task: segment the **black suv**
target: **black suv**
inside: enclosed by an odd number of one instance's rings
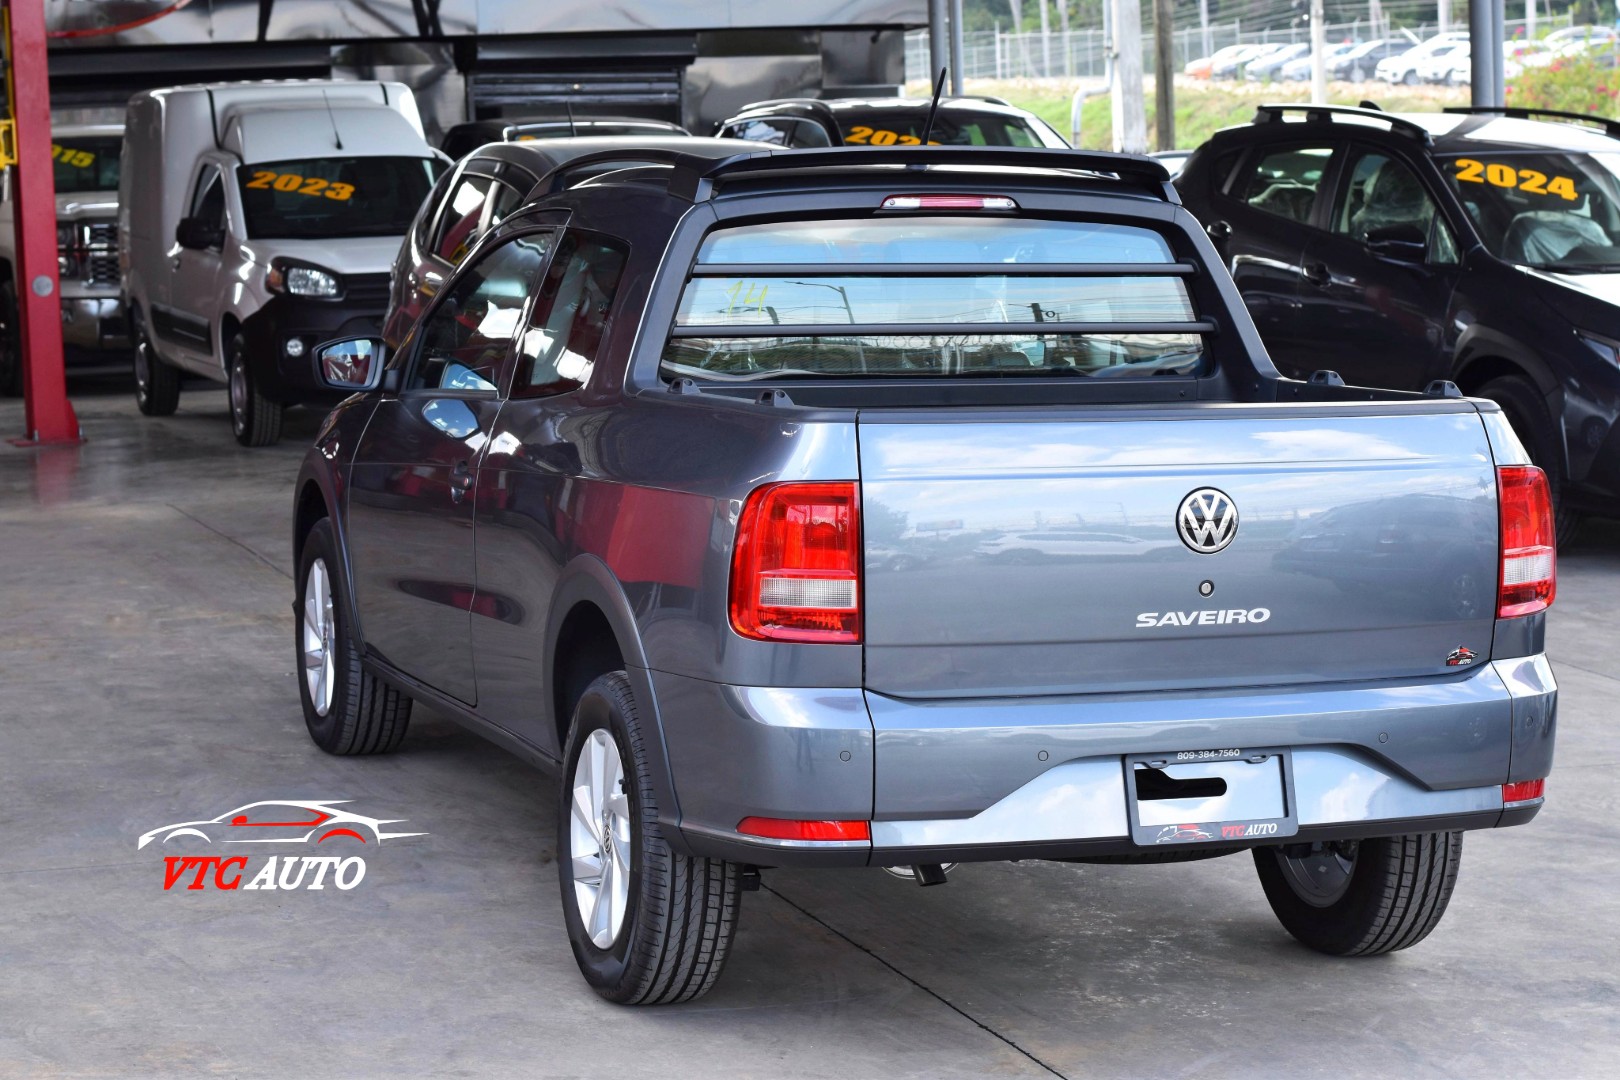
[[[1328,369],[1358,384],[1418,391],[1436,379],[1453,381],[1467,394],[1498,401],[1534,460],[1547,471],[1559,509],[1560,535],[1566,538],[1578,512],[1611,514],[1620,485],[1620,184],[1620,122],[1518,109],[1452,109],[1440,114],[1387,114],[1374,108],[1265,105],[1251,125],[1222,130],[1197,150],[1176,182],[1188,208],[1203,222],[1227,263],[1278,368],[1297,378]],[[1537,121],[1535,115],[1599,125]]]
[[[925,99],[887,98],[837,99],[792,98],[762,101],[747,106],[716,128],[719,136],[795,148],[823,147],[845,145],[889,146],[921,144],[932,103]],[[997,98],[947,98],[940,103],[928,144],[1067,148],[1069,144],[1044,121]]]

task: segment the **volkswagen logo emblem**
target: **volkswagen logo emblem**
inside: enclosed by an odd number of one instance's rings
[[[1213,554],[1226,548],[1235,537],[1239,522],[1239,515],[1234,502],[1228,495],[1214,488],[1200,488],[1188,494],[1182,501],[1177,513],[1177,528],[1182,541],[1193,551],[1204,554]]]

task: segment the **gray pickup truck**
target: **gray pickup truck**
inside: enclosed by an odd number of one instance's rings
[[[476,245],[390,355],[380,340],[332,341],[312,354],[320,379],[353,392],[321,429],[296,486],[296,617],[302,705],[312,739],[328,753],[373,753],[399,745],[417,699],[559,774],[557,865],[570,944],[590,985],[617,1003],[689,1001],[713,986],[731,943],[741,895],[770,867],[898,867],[934,885],[950,863],[1025,859],[1160,863],[1252,851],[1267,898],[1289,933],[1326,954],[1375,954],[1416,944],[1441,918],[1456,879],[1464,831],[1525,823],[1539,811],[1552,755],[1556,689],[1542,646],[1555,562],[1547,487],[1497,409],[1440,384],[1421,395],[1278,377],[1219,258],[1154,161],[1056,150],[919,147],[815,151],[617,150],[560,166]]]

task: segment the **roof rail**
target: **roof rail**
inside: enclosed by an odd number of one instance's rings
[[[1353,116],[1387,124],[1392,132],[1412,136],[1427,145],[1433,142],[1432,133],[1418,123],[1379,110],[1360,107],[1326,105],[1307,103],[1269,103],[1258,106],[1253,123],[1258,124],[1282,122],[1286,113],[1304,113],[1307,122],[1329,122],[1336,115]]]
[[[1154,159],[1111,153],[1028,147],[993,147],[913,146],[817,148],[783,150],[763,147],[758,152],[715,157],[675,148],[627,147],[583,155],[558,166],[544,176],[532,195],[539,198],[568,188],[568,174],[614,162],[668,164],[676,171],[670,182],[670,192],[697,202],[711,198],[716,181],[753,174],[811,169],[847,170],[877,165],[903,165],[921,168],[930,165],[974,165],[1084,171],[1114,175],[1122,182],[1149,192],[1166,201],[1180,204],[1162,164]]]
[[[971,94],[956,94],[951,96],[946,100],[961,101],[980,101],[1000,106],[1012,107],[1010,102],[1003,98],[991,95]]]
[[[1581,122],[1602,127],[1604,134],[1612,138],[1620,138],[1620,121],[1601,116],[1564,111],[1521,107],[1468,106],[1452,106],[1444,108],[1442,112],[1454,114],[1497,115],[1519,119],[1530,119],[1541,116]]]

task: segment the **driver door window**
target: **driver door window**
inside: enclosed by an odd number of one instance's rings
[[[490,251],[453,281],[422,326],[420,342],[412,368],[404,384],[406,389],[438,389],[495,392],[498,372],[523,321],[524,310],[537,282],[551,239],[550,232],[520,236]]]

